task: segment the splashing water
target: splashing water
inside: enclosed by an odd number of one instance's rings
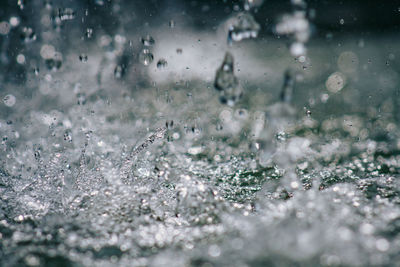
[[[348,35],[331,29],[325,34],[324,27],[310,43],[310,23],[305,13],[305,1],[291,0],[293,12],[279,20],[275,30],[292,37],[287,48],[286,41],[261,28],[273,3],[269,1],[243,1],[260,24],[255,33],[247,12],[230,32],[238,40],[261,36],[226,47],[226,32],[220,32],[228,19],[242,9],[233,3],[202,1],[170,5],[148,1],[97,1],[77,1],[15,1],[12,5],[2,4],[5,10],[0,22],[0,237],[0,266],[395,266],[400,260],[398,250],[400,235],[400,163],[399,94],[397,87],[400,78],[397,63],[399,48],[389,44],[399,39],[396,34],[370,32],[357,37],[357,30]],[[346,17],[343,26],[335,16],[337,27],[348,26],[351,20]],[[297,64],[313,61],[305,71]],[[229,49],[222,60],[220,52]],[[301,63],[300,56],[308,57]]]

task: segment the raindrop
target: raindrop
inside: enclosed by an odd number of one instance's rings
[[[3,100],[4,104],[9,107],[11,107],[15,105],[16,101],[16,97],[14,95],[10,94],[9,94],[7,95],[3,98]]]
[[[143,49],[139,55],[139,60],[143,65],[147,66],[152,63],[152,62],[154,58],[153,54],[151,53],[149,49]]]
[[[61,68],[62,64],[62,54],[58,52],[55,52],[53,56],[54,57],[49,58],[45,60],[45,63],[48,69],[51,70],[55,71]]]
[[[217,71],[214,83],[214,87],[221,92],[220,99],[221,102],[232,106],[240,99],[242,95],[242,91],[237,78],[234,74],[234,59],[232,55],[228,51],[225,55],[224,60],[221,66]]]
[[[228,34],[228,44],[232,44],[232,41],[236,42],[240,41],[244,39],[252,38],[256,38],[260,29],[260,25],[256,22],[253,16],[249,13],[239,13],[236,17],[236,19],[233,24],[233,25],[230,26]]]
[[[293,74],[290,70],[286,70],[285,74],[284,75],[284,81],[282,89],[280,96],[281,101],[285,103],[291,103],[294,89],[295,83],[295,79]]]
[[[84,63],[86,63],[88,60],[88,56],[85,54],[83,53],[79,55],[79,60]]]
[[[21,39],[26,43],[32,42],[36,40],[36,35],[32,28],[28,27],[23,27],[22,30],[21,35]]]
[[[145,35],[147,36],[141,38],[141,41],[144,46],[152,46],[156,43],[155,42],[152,36],[148,35]]]
[[[17,3],[17,4],[21,10],[23,10],[25,6],[25,1],[23,0],[18,0]]]
[[[157,67],[158,69],[162,69],[166,68],[168,64],[166,60],[164,59],[160,59],[157,63]]]
[[[85,105],[86,103],[86,94],[84,93],[78,93],[77,96],[77,100],[78,98],[77,103],[79,105]]]
[[[94,2],[96,5],[103,6],[104,4],[104,0],[94,0]]]
[[[87,28],[86,30],[86,34],[87,38],[91,38],[93,34],[93,29],[91,28]]]
[[[65,8],[63,9],[59,8],[58,11],[58,17],[59,17],[61,21],[70,20],[74,19],[75,17],[75,11],[73,9],[69,8]]]
[[[122,78],[122,77],[124,74],[125,70],[121,65],[117,65],[114,70],[114,77],[118,79]]]

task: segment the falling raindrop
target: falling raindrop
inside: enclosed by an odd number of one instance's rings
[[[139,55],[139,60],[143,65],[147,66],[151,64],[154,58],[153,54],[151,53],[149,49],[143,49]]]
[[[79,56],[79,60],[84,63],[86,63],[88,60],[88,56],[85,54],[80,54]]]
[[[244,39],[252,38],[256,38],[260,29],[260,25],[256,22],[253,16],[249,13],[239,13],[238,16],[237,14],[233,23],[229,28],[228,37],[228,44],[232,44],[232,41],[236,42],[240,41]]]
[[[160,59],[157,63],[157,67],[158,69],[162,69],[166,68],[168,64],[166,60],[164,59]]]
[[[37,37],[36,38],[36,34],[32,28],[28,27],[23,27],[21,33],[21,38],[25,43],[29,43],[35,41]]]
[[[293,74],[290,70],[286,70],[285,74],[284,75],[284,81],[282,89],[280,96],[281,101],[285,103],[291,103],[292,101],[293,94],[295,83],[295,79]]]
[[[240,86],[237,78],[234,74],[234,59],[232,53],[226,52],[223,62],[221,66],[217,71],[214,83],[214,87],[220,92],[220,101],[231,106],[232,106],[241,98],[242,94],[242,90]]]
[[[61,21],[71,20],[75,18],[75,11],[73,9],[69,8],[63,8],[65,9],[59,8],[58,11],[58,16]]]
[[[152,36],[148,35],[145,36],[141,38],[141,43],[145,46],[152,46],[156,43],[155,42]]]

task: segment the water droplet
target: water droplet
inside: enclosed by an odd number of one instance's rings
[[[281,101],[285,103],[291,103],[292,100],[295,83],[295,79],[293,74],[290,70],[286,70],[285,74],[284,75],[284,81],[282,89],[280,96]]]
[[[345,21],[343,20],[345,19],[340,19],[340,21],[339,21],[341,25],[343,25]]]
[[[61,68],[62,64],[62,54],[56,51],[52,57],[45,60],[45,63],[48,69],[54,71],[56,71]]]
[[[175,26],[175,21],[174,20],[170,20],[169,22],[169,26],[170,28],[174,28]]]
[[[79,105],[85,105],[86,103],[86,94],[84,93],[78,93],[77,96],[77,100],[78,98],[77,103]]]
[[[114,70],[114,77],[118,79],[122,78],[122,77],[124,74],[125,70],[121,65],[117,65]]]
[[[91,28],[87,28],[86,30],[86,34],[87,38],[91,39],[90,38],[92,37],[93,33],[93,29]]]
[[[23,65],[21,64],[25,64],[25,56],[22,54],[18,54],[16,59],[17,63]]]
[[[183,50],[181,48],[177,48],[179,49],[176,49],[177,54],[182,54]]]
[[[232,25],[230,26],[228,34],[228,43],[231,44],[233,40],[235,43],[244,39],[252,38],[256,38],[260,29],[260,25],[256,22],[253,16],[249,13],[239,13],[236,17],[236,19]]]
[[[143,49],[139,55],[139,60],[143,65],[147,66],[151,64],[154,58],[153,54],[151,53],[149,49]]]
[[[148,35],[145,35],[147,36],[141,38],[141,41],[144,46],[152,46],[156,43],[155,42],[152,36]]]
[[[224,60],[221,66],[217,71],[214,83],[214,87],[221,92],[220,99],[221,102],[229,105],[233,105],[240,99],[242,95],[242,91],[237,78],[234,74],[234,59],[232,55],[228,51],[225,55]]]
[[[71,20],[75,18],[75,11],[73,9],[69,8],[59,8],[58,11],[58,16],[61,21]]]
[[[157,63],[157,67],[158,69],[162,69],[166,68],[168,64],[166,60],[164,59],[160,59]]]
[[[96,5],[103,6],[104,4],[104,0],[95,0],[94,2]]]
[[[21,38],[25,43],[29,43],[35,41],[36,39],[37,38],[35,33],[32,28],[28,27],[23,27],[22,30],[21,34]]]
[[[16,97],[14,95],[10,94],[9,94],[7,95],[3,98],[3,100],[4,104],[9,107],[11,107],[15,105],[16,101]]]
[[[21,10],[23,10],[25,6],[25,1],[23,0],[18,0],[17,3],[17,4]]]
[[[82,62],[86,63],[88,60],[88,56],[87,55],[82,53],[82,54],[79,55],[79,60]]]

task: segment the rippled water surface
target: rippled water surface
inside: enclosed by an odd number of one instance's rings
[[[266,19],[257,9],[274,3],[251,1],[215,5],[193,1],[191,5],[171,1],[170,5],[143,1],[97,1],[84,4],[79,1],[8,1],[0,17],[0,266],[396,266],[400,260],[400,138],[399,59],[398,34],[391,31],[366,33],[322,30],[315,26],[304,1],[293,1],[285,13]],[[337,27],[346,26],[346,20],[336,20]]]

